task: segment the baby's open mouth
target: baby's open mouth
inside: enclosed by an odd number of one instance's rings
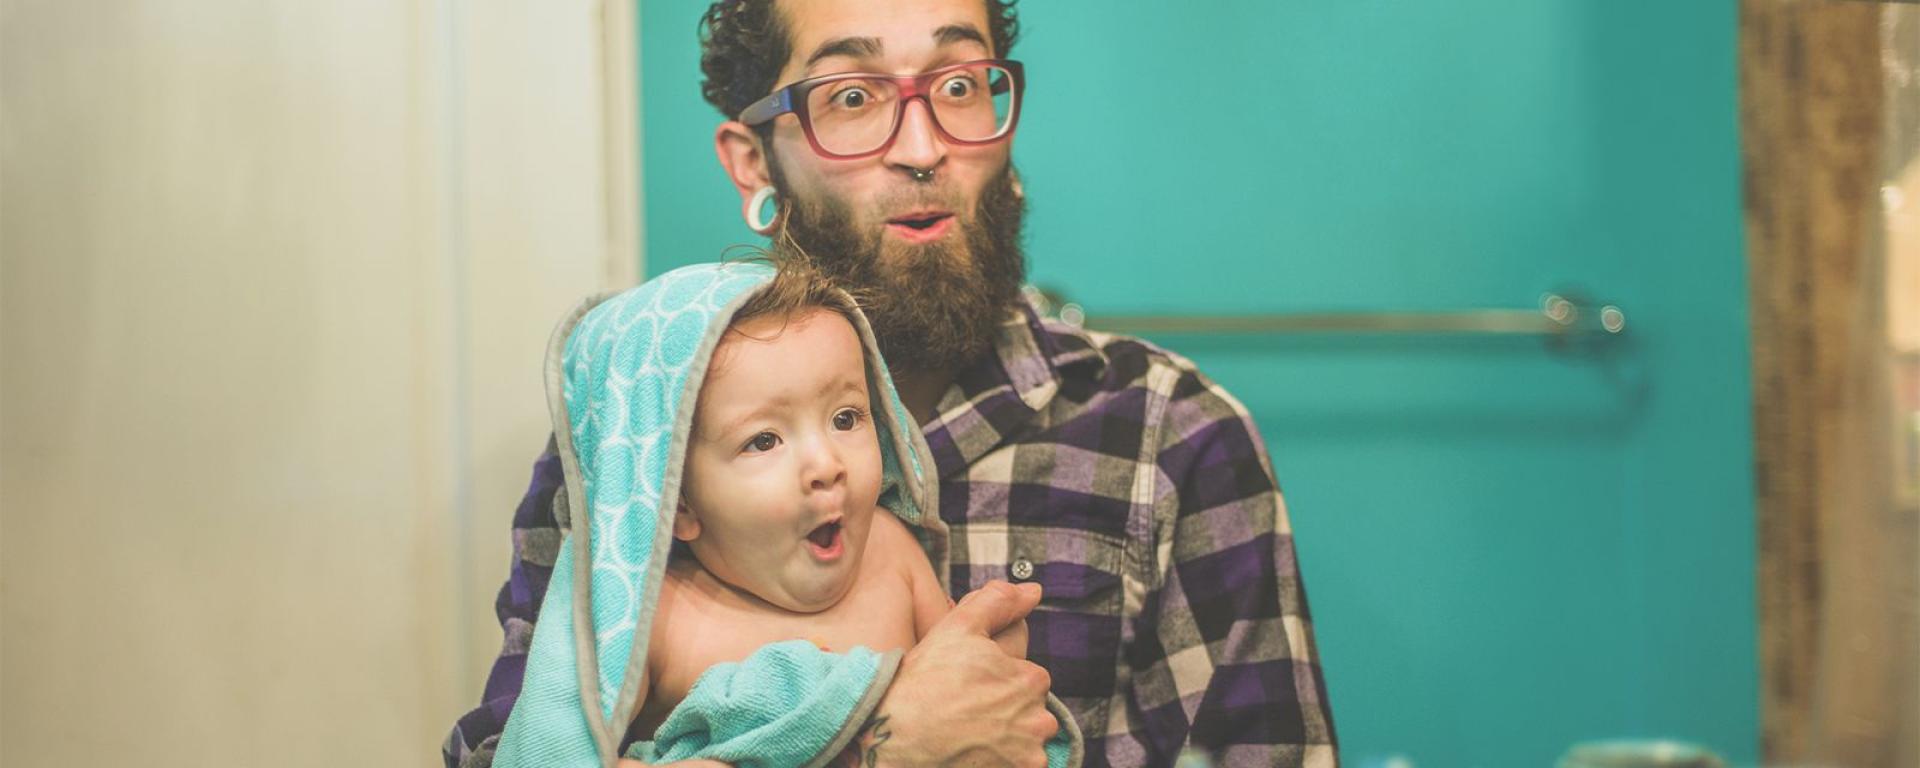
[[[834,519],[817,527],[807,534],[806,538],[813,547],[816,555],[825,558],[830,558],[837,555],[840,550],[842,522],[838,519]]]

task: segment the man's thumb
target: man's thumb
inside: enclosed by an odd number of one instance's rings
[[[991,636],[1026,617],[1039,604],[1042,594],[1040,586],[1034,583],[1015,585],[1002,581],[992,581],[975,591],[966,595],[930,632],[955,631]]]

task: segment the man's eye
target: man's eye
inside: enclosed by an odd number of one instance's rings
[[[970,78],[964,75],[952,78],[944,82],[941,86],[942,94],[950,99],[957,100],[964,99],[972,95],[975,90],[974,84]]]
[[[845,109],[858,109],[867,105],[871,98],[867,91],[861,88],[851,87],[834,93],[831,100],[834,106]]]
[[[845,408],[833,415],[833,426],[837,429],[843,431],[849,431],[857,427],[864,417],[864,413],[855,408]]]
[[[770,432],[762,432],[750,439],[745,448],[749,452],[763,452],[771,450],[779,444],[780,440],[778,436]]]

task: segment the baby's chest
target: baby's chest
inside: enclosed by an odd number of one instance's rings
[[[649,652],[659,677],[653,684],[649,697],[674,703],[684,698],[698,677],[715,664],[742,661],[764,645],[787,640],[806,640],[832,652],[845,652],[858,645],[880,652],[910,648],[916,640],[910,592],[902,585],[897,590],[882,582],[859,586],[832,609],[817,614],[803,615],[733,606],[708,606],[658,617],[666,623]]]

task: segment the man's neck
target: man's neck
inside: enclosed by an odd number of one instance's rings
[[[905,371],[893,375],[894,384],[904,405],[918,425],[925,425],[936,416],[939,403],[955,377],[957,369],[950,368],[936,371]]]

